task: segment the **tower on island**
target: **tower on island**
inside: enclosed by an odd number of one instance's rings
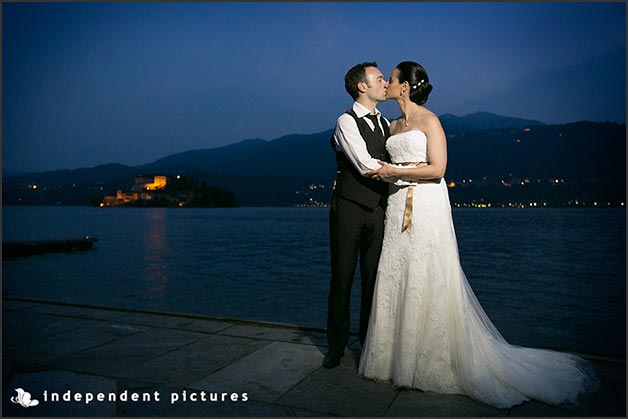
[[[167,176],[163,175],[148,175],[140,174],[135,176],[134,187],[133,185],[132,190],[137,192],[162,190],[166,188],[167,182]]]

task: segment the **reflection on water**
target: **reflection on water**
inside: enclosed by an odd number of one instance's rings
[[[165,222],[166,224],[166,212],[164,208],[150,208],[145,213],[145,223],[147,232],[143,237],[143,241],[145,250],[144,254],[145,268],[143,277],[147,283],[138,290],[142,296],[148,299],[157,300],[164,296],[169,278],[167,274],[168,268],[164,259],[168,251],[168,243]]]

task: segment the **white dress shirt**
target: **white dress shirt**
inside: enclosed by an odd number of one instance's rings
[[[365,140],[362,138],[355,119],[347,113],[343,113],[337,120],[334,136],[336,150],[343,152],[356,169],[364,176],[368,171],[380,169],[381,165],[368,152]],[[374,127],[372,121],[365,116],[372,112],[359,102],[354,102],[352,109],[356,114],[358,118],[363,118],[372,130]],[[384,132],[381,119],[384,118],[376,108],[376,113],[380,125],[380,129]]]

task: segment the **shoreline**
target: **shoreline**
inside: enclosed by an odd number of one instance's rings
[[[325,334],[325,328],[298,325],[287,323],[217,316],[199,314],[195,313],[176,312],[157,310],[125,308],[90,304],[72,303],[59,301],[3,296],[2,301],[12,301],[24,303],[45,304],[82,309],[95,310],[105,310],[113,312],[154,315],[159,315],[179,318],[232,323],[237,325],[256,326],[267,328],[319,333]],[[566,350],[560,352],[567,352],[592,361],[599,361],[608,363],[625,364],[625,357],[612,356]],[[352,339],[357,338],[358,333],[352,330],[350,333]]]
[[[115,417],[119,416],[238,417],[338,416],[345,417],[437,417],[482,416],[505,417],[625,416],[625,360],[616,358],[598,359],[594,356],[588,357],[603,386],[573,410],[549,405],[533,400],[505,409],[498,409],[462,395],[451,395],[395,387],[392,383],[371,381],[357,375],[360,351],[358,339],[352,335],[345,356],[334,370],[322,369],[321,362],[327,349],[325,334],[317,328],[302,328],[292,325],[242,320],[227,321],[208,316],[137,310],[3,297],[3,381],[4,385],[3,414],[7,416]],[[27,410],[15,401],[17,388],[29,394],[26,400],[38,400]]]

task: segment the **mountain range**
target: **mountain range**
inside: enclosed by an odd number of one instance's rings
[[[448,138],[448,167],[445,180],[469,187],[455,187],[450,190],[451,199],[478,200],[501,194],[505,200],[510,196],[526,196],[523,188],[506,188],[502,185],[538,183],[535,191],[564,201],[589,196],[598,200],[621,200],[625,198],[625,162],[626,124],[589,122],[583,121],[569,124],[549,125],[537,121],[478,112],[460,117],[449,114],[440,115],[441,121]],[[332,129],[308,135],[298,134],[288,135],[269,141],[257,138],[222,147],[187,151],[166,156],[148,164],[132,167],[114,163],[87,168],[15,175],[3,174],[3,204],[84,204],[120,189],[129,189],[136,174],[153,174],[188,175],[233,192],[242,205],[296,205],[328,202],[336,169],[334,156],[329,144]],[[557,189],[548,179],[560,179],[564,187]]]

